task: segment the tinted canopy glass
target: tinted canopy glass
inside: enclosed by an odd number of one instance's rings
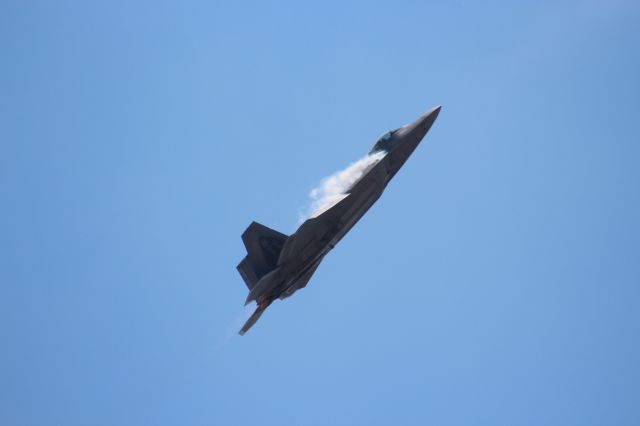
[[[385,151],[389,149],[390,142],[393,132],[389,131],[382,136],[380,137],[371,150],[370,153],[374,153],[380,151],[385,150]]]

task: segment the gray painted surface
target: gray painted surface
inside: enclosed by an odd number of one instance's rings
[[[440,106],[431,109],[414,121],[398,129],[387,133],[376,142],[370,153],[383,152],[385,156],[369,167],[359,180],[346,190],[345,197],[324,212],[305,221],[290,237],[258,223],[254,221],[241,235],[248,254],[240,263],[237,268],[250,291],[245,304],[255,301],[258,306],[256,310],[240,330],[241,335],[251,328],[270,304],[276,299],[285,299],[306,285],[324,257],[345,235],[380,197],[388,183],[402,166],[424,137],[439,114]]]

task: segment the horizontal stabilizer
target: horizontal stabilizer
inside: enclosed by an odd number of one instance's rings
[[[237,267],[237,269],[250,291],[254,287],[259,280],[251,264],[248,256],[245,256]]]
[[[257,321],[260,317],[264,311],[268,307],[270,303],[266,303],[265,305],[259,306],[258,307],[251,316],[245,323],[239,332],[240,335],[244,335]]]

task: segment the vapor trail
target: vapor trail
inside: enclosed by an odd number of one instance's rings
[[[242,326],[249,318],[253,313],[258,306],[254,303],[250,303],[244,307],[242,312],[238,313],[231,323],[228,324],[218,339],[218,341],[215,347],[216,351],[220,351],[224,346],[226,346],[233,337],[238,335],[238,331]]]
[[[385,152],[380,151],[373,154],[369,154],[357,161],[351,164],[343,170],[337,172],[323,179],[318,187],[311,190],[309,194],[311,199],[311,203],[307,214],[303,215],[302,220],[315,217],[327,210],[346,197],[348,189],[355,183],[374,165],[384,157]]]

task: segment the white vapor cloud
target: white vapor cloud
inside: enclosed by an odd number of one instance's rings
[[[312,189],[309,195],[311,199],[311,204],[307,212],[301,219],[302,221],[308,218],[316,217],[336,204],[347,196],[346,191],[367,171],[384,157],[386,153],[381,151],[368,155],[353,163],[343,170],[337,172],[328,177],[323,179],[318,187]]]
[[[237,336],[239,331],[244,324],[250,317],[257,308],[257,304],[254,302],[247,304],[243,309],[242,312],[238,313],[231,323],[227,325],[218,339],[218,341],[215,347],[216,351],[219,351],[228,344],[233,337]]]

